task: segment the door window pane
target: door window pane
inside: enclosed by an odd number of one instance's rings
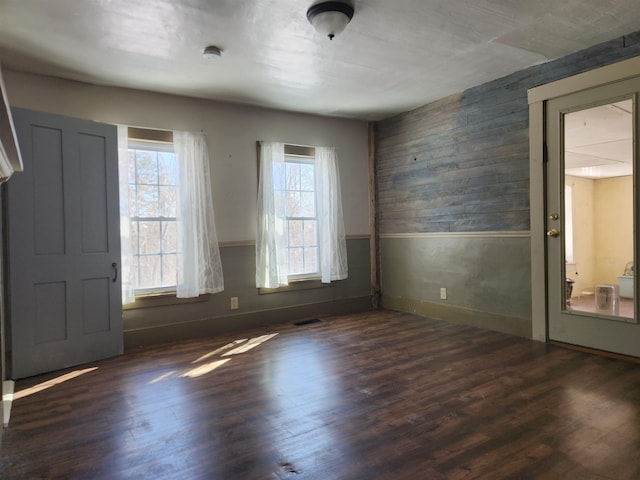
[[[633,101],[630,99],[564,114],[564,184],[564,242],[563,257],[565,265],[564,297],[567,311],[589,312],[606,317],[618,317],[626,321],[635,319],[634,294],[634,210]]]

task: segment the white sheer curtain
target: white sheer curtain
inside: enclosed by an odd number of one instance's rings
[[[118,147],[119,179],[120,217],[121,259],[120,271],[122,290],[122,305],[129,304],[135,302],[134,288],[133,249],[131,232],[132,230],[131,218],[130,220],[128,177],[130,169],[130,160],[128,150],[128,125],[117,125]]]
[[[258,195],[258,228],[256,246],[256,287],[274,288],[288,284],[287,234],[285,204],[284,198],[274,186],[284,186],[286,182],[284,163],[284,144],[275,142],[260,142],[260,165]],[[325,283],[346,278],[348,274],[345,232],[344,227],[336,149],[332,147],[316,147],[315,169],[319,251],[321,280]]]
[[[176,291],[179,298],[193,297],[207,293],[217,293],[224,289],[222,268],[215,226],[211,187],[210,169],[207,142],[204,133],[181,132],[173,131],[174,149],[178,156],[179,172],[178,188],[179,192],[179,201],[177,225],[178,231],[178,248],[177,263],[178,277]]]
[[[328,283],[332,281],[347,278],[348,272],[345,231],[344,226],[339,174],[337,166],[337,153],[335,147],[316,147],[316,190],[318,225],[318,238],[321,278],[323,283]]]
[[[261,288],[275,288],[281,286],[288,285],[288,263],[286,217],[284,198],[277,198],[274,189],[274,185],[285,185],[284,150],[284,143],[262,141],[260,145],[260,165],[257,208],[258,214],[258,222],[256,248],[256,287]]]

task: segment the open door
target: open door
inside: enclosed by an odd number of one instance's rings
[[[25,170],[14,175],[7,188],[9,321],[11,328],[11,377],[16,379],[88,362],[123,353],[121,292],[118,271],[120,257],[117,152],[117,134],[114,126],[14,108],[13,116]]]
[[[636,228],[638,224],[638,95],[640,91],[640,79],[619,82],[559,97],[547,102],[546,115],[546,133],[548,156],[546,175],[548,333],[551,340],[632,356],[640,357],[640,327],[638,323],[636,262],[638,251]]]

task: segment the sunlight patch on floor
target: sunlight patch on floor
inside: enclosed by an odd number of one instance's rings
[[[236,348],[223,354],[223,356],[230,356],[239,354],[244,353],[262,344],[278,335],[278,332],[273,334],[265,335],[258,337],[253,338],[247,342]]]
[[[15,393],[13,399],[17,400],[42,391],[64,382],[78,377],[84,374],[89,373],[98,369],[97,367],[88,368],[74,371],[49,380],[20,391]]]
[[[253,349],[277,336],[278,332],[248,339],[246,338],[236,340],[203,355],[191,362],[191,365],[202,364],[188,369],[181,373],[176,370],[166,372],[149,381],[148,384],[155,384],[173,377],[190,378],[196,378],[208,374],[227,363],[232,358],[224,358],[207,362],[203,364],[201,363],[219,354],[222,357],[229,357],[245,353]]]
[[[149,384],[154,384],[171,377],[178,372],[174,370],[169,372],[168,372],[159,376],[152,380],[147,383]]]
[[[204,364],[187,371],[179,376],[184,377],[195,378],[209,373],[218,368],[226,363],[232,359],[223,359]]]
[[[203,361],[208,358],[224,351],[231,348],[235,347],[240,344],[248,341],[248,339],[240,339],[232,342],[226,345],[204,355],[193,361],[194,364]]]

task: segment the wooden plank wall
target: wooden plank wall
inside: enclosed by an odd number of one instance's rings
[[[560,59],[524,70],[376,123],[376,160],[379,234],[437,232],[516,231],[529,230],[529,150],[527,89],[640,54],[640,31],[584,50]]]

